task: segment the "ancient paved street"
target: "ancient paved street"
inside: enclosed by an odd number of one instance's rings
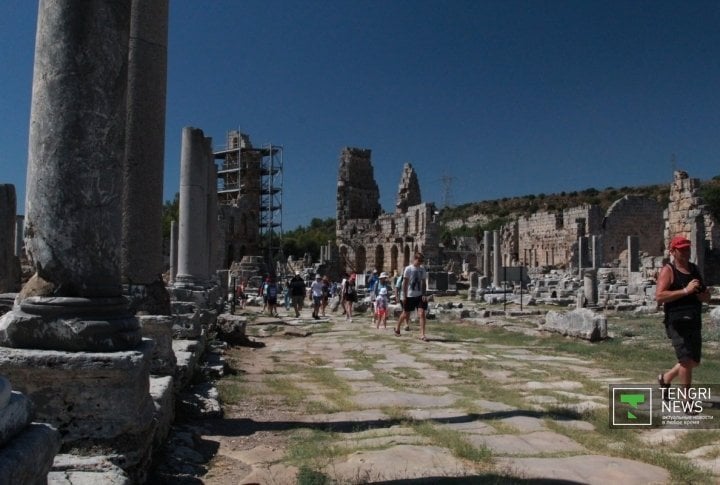
[[[375,330],[366,315],[348,323],[337,315],[315,324],[305,313],[302,320],[258,318],[247,332],[264,334],[265,348],[237,347],[227,355],[236,373],[219,385],[225,394],[237,384],[237,401],[225,405],[225,420],[205,421],[198,430],[206,442],[220,443],[203,483],[243,483],[284,484],[297,483],[301,472],[306,483],[324,483],[318,477],[341,483],[514,483],[536,478],[562,480],[566,483],[672,483],[670,473],[662,467],[590,451],[583,440],[609,440],[608,430],[596,430],[583,411],[607,408],[607,397],[596,389],[618,380],[592,362],[545,353],[540,349],[493,343],[491,338],[446,339],[435,321],[429,325],[429,342],[419,341],[416,327],[396,338],[390,328]],[[678,431],[658,430],[645,433],[641,441],[650,449],[659,442],[676,438]]]

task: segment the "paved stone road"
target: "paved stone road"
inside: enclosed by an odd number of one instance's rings
[[[551,355],[540,348],[524,348],[492,343],[492,338],[461,341],[444,340],[430,325],[428,342],[418,341],[416,330],[395,338],[391,330],[373,329],[365,315],[350,323],[333,316],[331,324],[285,318],[281,321],[259,318],[250,330],[270,335],[261,339],[267,346],[258,349],[238,348],[229,356],[249,397],[226,409],[226,419],[206,425],[203,439],[220,443],[204,483],[285,484],[297,483],[298,469],[287,454],[294,440],[313,429],[336,432],[323,445],[333,450],[324,461],[315,462],[315,472],[340,483],[542,483],[553,483],[630,484],[671,483],[669,472],[660,466],[594,453],[579,442],[584,434],[601,436],[590,422],[578,419],[584,410],[607,407],[607,398],[596,391],[587,391],[588,382],[606,384],[618,381],[608,372],[576,357]],[[650,447],[678,436],[678,431],[655,431],[643,437]],[[288,405],[287,396],[276,390],[283,382],[299,393],[301,401]],[[719,466],[717,457],[709,466]]]

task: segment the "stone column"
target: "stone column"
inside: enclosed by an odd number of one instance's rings
[[[639,251],[639,236],[627,236],[627,256],[628,272],[635,272],[639,271],[640,262]]]
[[[493,287],[499,288],[501,284],[501,250],[500,231],[493,231],[493,269],[492,273],[493,279]]]
[[[18,260],[14,253],[16,244],[15,232],[16,228],[16,195],[14,185],[8,184],[0,184],[0,293],[13,292],[18,290],[20,276]]]
[[[15,246],[14,253],[16,257],[21,258],[23,255],[24,242],[23,241],[24,219],[24,215],[17,215],[15,222]]]
[[[170,242],[170,277],[169,279],[170,283],[174,283],[176,276],[177,272],[178,254],[178,224],[175,220],[171,221]]]
[[[578,238],[578,273],[581,277],[583,273],[583,269],[587,267],[588,265],[589,254],[588,247],[589,240],[587,236],[582,236]]]
[[[696,264],[701,274],[704,274],[705,238],[705,228],[704,217],[698,210],[697,213],[690,213],[691,229],[689,237],[691,244],[691,256],[690,260]]]
[[[26,251],[36,272],[19,296],[20,311],[6,319],[0,329],[0,344],[12,347],[109,351],[136,347],[140,341],[139,323],[129,312],[121,293],[120,276],[122,165],[124,159],[126,87],[130,6],[107,1],[86,3],[40,1],[30,121],[25,232]]]
[[[602,255],[602,240],[600,236],[593,235],[590,240],[591,250],[592,267],[596,269],[602,266],[603,253]]]
[[[206,146],[206,162],[208,165],[208,178],[206,194],[207,204],[207,236],[208,258],[208,267],[207,276],[208,280],[214,280],[216,271],[222,267],[221,259],[218,255],[218,251],[220,239],[218,233],[219,229],[218,222],[217,176],[217,168],[214,162],[214,158],[212,146],[212,138],[205,138]]]
[[[490,256],[491,252],[490,250],[492,243],[492,231],[484,231],[483,238],[483,263],[482,272],[483,276],[489,277],[491,274],[491,262]]]
[[[588,307],[593,307],[597,306],[598,300],[597,270],[593,269],[585,269],[582,271],[583,279],[583,286],[586,303]]]
[[[179,205],[178,268],[174,286],[190,288],[199,287],[206,285],[208,256],[207,245],[207,202],[206,195],[208,163],[207,164],[205,138],[202,130],[191,127],[184,127],[182,134],[181,163]]]
[[[38,15],[29,139],[26,209],[26,251],[36,273],[20,292],[13,310],[0,318],[0,344],[5,347],[0,354],[0,370],[35,404],[38,421],[46,421],[59,429],[66,447],[92,446],[122,455],[126,465],[136,464],[151,444],[154,407],[149,391],[149,358],[153,344],[141,341],[140,325],[122,296],[120,262],[122,223],[122,170],[124,158],[128,49],[131,7],[130,1],[96,0],[89,2],[40,0]]]
[[[122,225],[121,268],[123,282],[135,285],[159,285],[164,292],[164,287],[159,279],[163,267],[162,252],[162,210],[167,69],[168,0],[132,0],[132,7],[128,67],[127,117],[125,136],[125,155],[123,169],[124,180]],[[146,294],[150,296],[158,292],[154,290]],[[157,306],[155,301],[149,306]]]

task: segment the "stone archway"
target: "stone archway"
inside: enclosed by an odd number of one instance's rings
[[[384,257],[384,249],[382,245],[377,245],[375,249],[375,268],[378,272],[382,272],[385,268]]]
[[[398,257],[399,251],[397,246],[393,245],[391,249],[390,264],[390,271],[393,272],[400,272],[398,268]]]
[[[364,272],[366,269],[366,250],[364,246],[359,246],[355,252],[355,272]]]
[[[411,257],[411,250],[409,246],[410,245],[406,245],[404,249],[403,260],[403,268],[408,266],[410,265]]]

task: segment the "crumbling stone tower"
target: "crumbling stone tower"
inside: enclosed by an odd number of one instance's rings
[[[407,213],[408,207],[420,204],[421,202],[421,197],[420,188],[417,176],[411,164],[406,162],[404,165],[398,190],[396,208],[396,213]]]
[[[336,231],[340,237],[349,220],[361,219],[368,220],[374,220],[381,214],[381,208],[379,202],[379,190],[374,177],[374,173],[371,161],[371,149],[365,149],[345,147],[341,152],[337,191],[337,210]]]
[[[399,272],[411,261],[413,251],[424,251],[427,263],[435,261],[438,255],[438,225],[435,219],[436,211],[434,204],[421,202],[418,178],[410,163],[404,165],[398,191],[395,212],[383,213],[379,203],[379,190],[374,178],[372,165],[370,161],[370,150],[351,148],[345,148],[341,153],[337,195],[337,211],[336,242],[340,259],[341,270],[359,272],[374,269],[378,271]]]

